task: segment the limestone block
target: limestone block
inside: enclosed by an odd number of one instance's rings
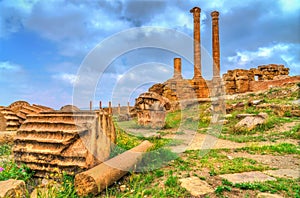
[[[262,124],[265,122],[268,116],[266,113],[261,113],[255,116],[248,116],[243,119],[235,125],[235,128],[243,128],[247,130],[251,130],[255,128],[257,125]]]
[[[15,197],[25,198],[26,197],[26,193],[27,191],[25,186],[25,182],[21,180],[18,180],[11,179],[4,181],[0,181],[0,198]]]

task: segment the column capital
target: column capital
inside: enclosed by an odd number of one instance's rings
[[[191,9],[190,12],[191,13],[195,13],[193,14],[197,13],[201,13],[201,9],[199,7],[195,7]]]
[[[215,11],[211,12],[211,17],[214,19],[218,19],[219,15],[219,12],[218,11]]]

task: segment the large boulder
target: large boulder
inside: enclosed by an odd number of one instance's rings
[[[0,198],[5,198],[16,197],[21,198],[26,197],[26,193],[27,191],[25,186],[25,182],[21,180],[18,180],[11,179],[4,181],[0,181]]]
[[[240,129],[252,130],[253,129],[258,125],[265,123],[265,122],[268,117],[269,116],[265,113],[259,113],[258,115],[252,116],[254,115],[248,116],[247,116],[235,125],[235,128]]]

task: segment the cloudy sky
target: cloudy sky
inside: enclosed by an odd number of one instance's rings
[[[100,100],[106,103],[110,100],[124,104],[128,101],[132,102],[137,94],[155,82],[163,81],[172,76],[173,57],[183,57],[183,74],[187,79],[192,77],[193,66],[188,57],[184,56],[185,47],[191,47],[187,41],[185,46],[182,36],[174,37],[183,34],[192,37],[193,21],[190,9],[196,6],[201,7],[201,39],[202,49],[211,55],[211,20],[210,13],[216,9],[220,14],[221,73],[225,73],[228,69],[243,68],[251,68],[259,65],[272,63],[285,65],[290,68],[290,75],[299,75],[300,59],[300,0],[210,0],[187,1],[171,0],[135,1],[123,0],[107,1],[103,0],[95,1],[65,0],[46,1],[30,0],[1,0],[0,6],[0,106],[6,106],[17,100],[25,100],[31,103],[40,104],[56,108],[80,100],[79,107],[88,106],[89,100],[96,102]],[[141,37],[152,38],[153,31],[145,28],[141,34],[140,29],[146,27],[162,28],[162,30],[156,29],[155,34],[163,32],[163,35],[156,35],[157,42],[161,44],[160,39],[164,38],[170,44],[168,48],[140,46],[136,41],[148,42]],[[76,86],[81,88],[80,94],[88,93],[88,97],[74,98]],[[94,68],[103,67],[104,71],[87,67],[92,63]],[[210,70],[209,64],[203,64],[203,70]],[[108,55],[117,53],[118,49],[122,49],[117,57]],[[180,52],[169,48],[180,48],[183,46]],[[134,33],[126,30],[136,28]]]

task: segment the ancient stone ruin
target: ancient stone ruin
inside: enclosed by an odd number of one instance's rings
[[[268,81],[270,85],[274,84],[274,85],[278,83],[274,82],[271,81],[276,80],[281,80],[288,77],[289,72],[289,68],[285,68],[284,65],[283,65],[269,64],[271,65],[266,65],[258,66],[258,68],[252,68],[249,70],[242,69],[228,70],[228,72],[224,74],[223,75],[223,80],[225,84],[225,89],[227,94],[244,93],[250,91],[256,91],[260,89],[262,90],[266,87],[264,86],[259,86],[264,84],[266,84],[261,81]],[[256,79],[257,76],[258,82]]]
[[[27,118],[17,132],[14,142],[13,152],[16,163],[24,163],[31,169],[35,171],[35,176],[44,177],[53,173],[64,171],[69,174],[77,173],[92,167],[106,160],[110,156],[111,143],[115,143],[116,138],[114,125],[111,118],[112,116],[103,110],[97,111],[79,111],[75,112],[57,111],[42,112],[38,114],[27,115]]]
[[[153,85],[149,90],[149,92],[155,92],[162,96],[167,97],[171,101],[186,100],[204,98],[209,98],[211,94],[210,91],[214,85],[213,82],[217,82],[217,79],[220,86],[220,57],[219,34],[219,12],[215,11],[211,13],[212,21],[212,48],[213,60],[214,62],[212,66],[213,70],[213,80],[205,80],[202,76],[201,51],[200,47],[201,45],[200,26],[200,16],[201,10],[199,7],[195,7],[189,11],[193,14],[194,26],[194,75],[192,79],[183,79],[181,72],[181,58],[174,58],[174,74],[172,78],[167,80],[166,82]]]
[[[40,112],[49,111],[54,111],[51,108],[35,104],[31,105],[28,102],[24,101],[17,101],[6,107],[1,107],[0,110],[0,131],[17,131],[21,124],[24,122],[28,115],[36,114]]]
[[[20,126],[19,118],[16,115],[11,109],[4,107],[2,108],[0,108],[0,131],[16,131]]]
[[[37,104],[30,105],[28,102],[24,101],[17,101],[8,106],[9,110],[10,109],[18,116],[20,123],[23,123],[26,119],[27,115],[37,114],[38,113],[48,111],[53,111],[53,109],[51,108],[40,105],[35,105]]]
[[[165,123],[166,110],[170,110],[170,104],[168,99],[154,92],[148,92],[141,94],[136,100],[135,108],[137,113],[138,120],[138,124],[142,126],[149,126],[153,128],[159,128],[164,127]]]

